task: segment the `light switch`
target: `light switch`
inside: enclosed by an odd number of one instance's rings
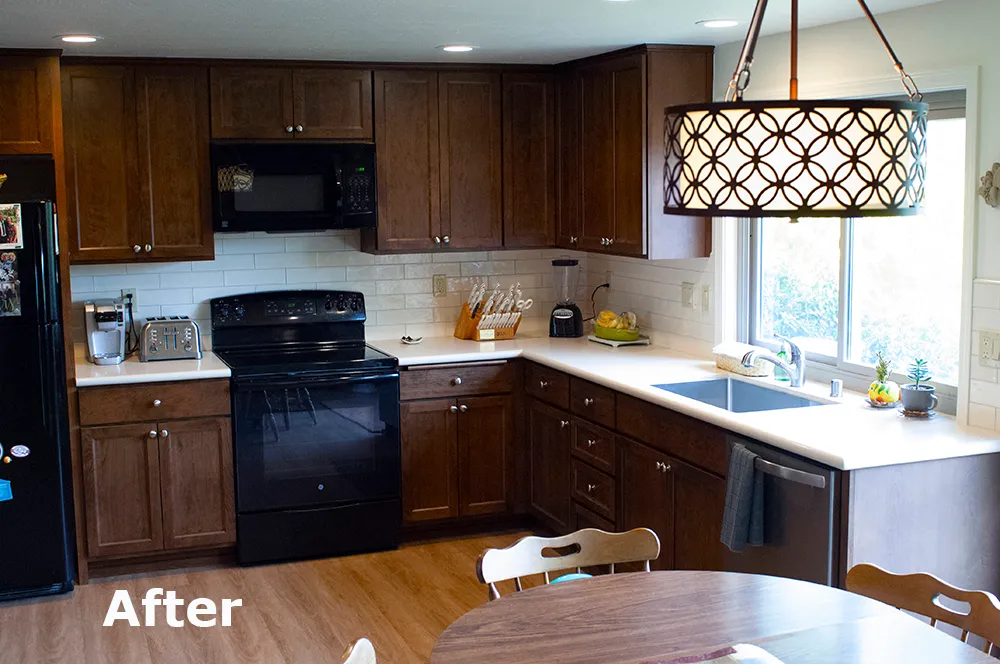
[[[702,290],[701,303],[703,312],[709,312],[711,305],[711,287],[708,285],[703,285]]]
[[[682,307],[687,308],[694,308],[693,300],[695,284],[691,282],[683,282],[681,286],[682,289],[681,298]]]

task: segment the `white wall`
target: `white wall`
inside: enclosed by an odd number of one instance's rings
[[[974,134],[971,148],[975,171],[968,173],[968,197],[972,200],[978,177],[1000,158],[1000,94],[1000,69],[997,65],[997,37],[1000,26],[1000,2],[996,0],[944,0],[939,3],[878,15],[880,24],[908,72],[925,91],[966,86],[970,88],[968,116]],[[1000,304],[993,305],[1000,273],[1000,213],[978,200],[966,207],[966,225],[970,228],[963,300],[963,330],[972,329],[972,337],[965,333],[959,392],[959,418],[978,425],[1000,428],[997,413],[1000,403],[996,371],[982,371],[972,357],[976,330],[1000,322]],[[904,93],[893,67],[869,22],[861,19],[805,30],[800,33],[799,81],[801,98]],[[787,98],[789,46],[787,33],[762,39],[757,49],[747,99]],[[715,54],[716,97],[723,98],[742,44],[736,43],[720,47]],[[973,319],[973,279],[975,283],[977,315]]]

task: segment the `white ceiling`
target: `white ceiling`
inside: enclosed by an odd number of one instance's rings
[[[353,60],[553,63],[644,42],[723,43],[742,40],[754,0],[631,0],[623,3],[604,0],[1,0],[0,5],[0,47],[63,47],[68,54],[226,57]],[[861,17],[860,9],[854,0],[801,0],[801,25],[810,26]],[[783,32],[788,29],[789,3],[785,0],[771,0],[764,32]],[[880,13],[934,2],[938,0],[868,0],[873,12]],[[100,34],[104,40],[92,45],[65,45],[54,36],[79,32]],[[694,23],[707,18],[737,18],[740,27],[710,31]],[[438,45],[467,42],[478,47],[474,53],[448,54],[435,49]]]

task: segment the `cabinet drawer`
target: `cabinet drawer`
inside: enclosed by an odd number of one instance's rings
[[[569,409],[570,391],[570,383],[568,374],[533,363],[529,363],[525,369],[525,392],[534,397],[563,409]]]
[[[726,432],[707,423],[627,395],[619,395],[617,402],[617,413],[618,431],[663,452],[694,464],[723,477],[728,474],[728,447],[726,441]]]
[[[590,510],[579,504],[574,503],[573,508],[574,530],[580,530],[586,528],[594,528],[608,532],[616,532],[617,528],[614,522],[599,516]]]
[[[85,426],[131,422],[159,422],[164,420],[219,416],[228,416],[230,412],[230,386],[228,380],[192,380],[167,383],[155,383],[79,389],[80,425]]]
[[[458,364],[451,366],[436,366],[432,368],[414,367],[400,373],[400,383],[401,399],[405,401],[410,400],[512,392],[513,386],[513,372],[509,362],[482,364]]]
[[[603,517],[610,520],[615,518],[615,479],[595,469],[574,458],[572,462],[573,477],[572,492],[574,500]]]
[[[570,389],[571,401],[570,410],[575,414],[607,427],[614,428],[615,424],[615,391],[575,377],[570,379]]]
[[[598,468],[611,475],[615,474],[615,455],[614,434],[601,428],[578,419],[574,420],[574,429],[572,455]]]

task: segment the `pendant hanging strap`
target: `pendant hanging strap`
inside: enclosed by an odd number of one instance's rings
[[[920,101],[923,97],[911,76],[905,71],[902,63],[894,51],[887,38],[867,4],[864,0],[858,0],[860,6],[876,32],[889,56],[893,63],[894,67],[901,77],[901,81],[904,88],[909,96],[911,101]]]
[[[753,63],[754,53],[759,36],[768,0],[758,0],[753,16],[750,23],[737,66],[726,93],[726,101],[740,101],[743,97],[743,93],[750,81],[750,70]]]

